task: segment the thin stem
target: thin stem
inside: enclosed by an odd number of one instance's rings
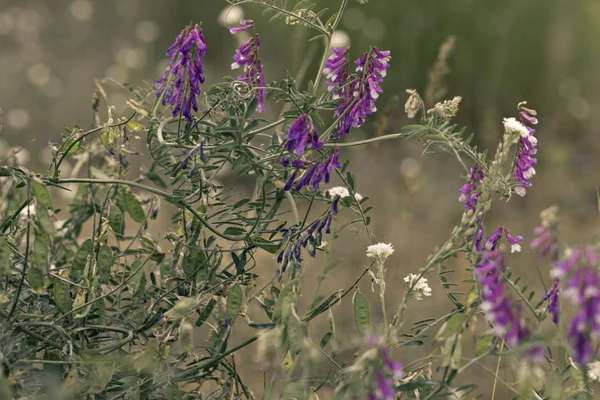
[[[30,207],[27,207],[27,216],[26,239],[25,249],[22,274],[16,293],[14,295],[14,299],[10,311],[8,315],[7,320],[11,319],[16,309],[20,296],[21,292],[23,288],[28,266],[28,256],[30,245],[30,238],[31,216],[31,211]],[[27,190],[28,196],[30,196],[30,191],[31,189],[30,184],[28,181]]]

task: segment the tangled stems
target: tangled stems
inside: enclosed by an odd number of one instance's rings
[[[190,212],[209,230],[221,238],[236,242],[237,241],[246,241],[253,234],[252,230],[244,235],[236,236],[227,234],[218,230],[211,224],[196,210],[190,205],[185,202],[178,200],[174,195],[156,188],[141,184],[136,182],[116,179],[104,179],[82,178],[63,178],[52,180],[52,182],[58,184],[77,183],[100,184],[104,184],[123,185],[137,188],[142,190],[159,196],[170,202],[183,207]]]

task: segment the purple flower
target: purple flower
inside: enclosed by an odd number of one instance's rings
[[[265,86],[265,82],[262,64],[258,56],[258,52],[260,45],[260,38],[257,33],[237,48],[233,57],[234,61],[231,66],[232,69],[237,69],[243,67],[244,74],[237,77],[237,79],[244,82],[250,87],[254,87],[258,103],[256,110],[259,112],[264,112],[264,102],[267,92]],[[233,31],[231,33],[237,33]]]
[[[564,260],[554,262],[553,268],[551,272],[555,279],[555,284],[543,299],[552,298],[549,309],[554,305],[558,315],[558,300],[560,279],[566,279],[566,286],[563,295],[573,303],[579,310],[571,322],[568,337],[574,351],[574,359],[581,364],[589,362],[594,355],[593,339],[600,337],[600,277],[597,271],[598,260],[593,250],[587,247],[574,250],[570,257]],[[558,322],[557,314],[553,321]]]
[[[404,374],[403,369],[403,363],[392,361],[390,357],[390,351],[388,347],[381,347],[381,357],[383,361],[383,366],[377,369],[376,375],[377,377],[377,382],[375,390],[369,394],[369,399],[378,400],[394,400],[396,395],[394,380],[402,378]],[[372,343],[377,345],[379,343]]]
[[[501,226],[492,234],[492,236],[487,239],[486,248],[490,250],[495,250],[497,247],[504,233],[507,240],[511,245],[511,253],[516,251],[517,252],[521,251],[521,247],[519,243],[523,240],[522,236],[513,237],[508,229]]]
[[[544,257],[549,253],[552,261],[556,261],[558,258],[559,247],[558,246],[558,239],[555,234],[554,230],[552,226],[539,226],[534,228],[534,232],[537,236],[531,241],[530,246],[535,249],[540,248],[539,253],[540,257]]]
[[[585,364],[590,361],[594,354],[594,347],[591,339],[600,337],[600,278],[595,268],[590,266],[585,266],[577,271],[573,277],[566,284],[567,288],[564,293],[565,297],[571,299],[573,303],[579,307],[579,311],[571,322],[568,337],[571,341],[575,353],[574,360],[581,364]]]
[[[526,124],[536,125],[538,121],[535,117],[537,111],[521,107],[520,115],[521,123],[527,129],[528,135],[522,135],[519,139],[519,147],[514,172],[515,181],[520,185],[515,188],[516,193],[521,196],[525,195],[527,187],[531,187],[530,179],[534,176],[536,172],[534,167],[537,163],[537,159],[533,157],[537,151],[537,139],[534,135],[536,130]]]
[[[377,372],[377,387],[375,391],[369,395],[369,400],[394,400],[396,392],[393,379],[389,378],[386,378],[385,374],[382,369]]]
[[[305,231],[299,232],[297,228],[285,229],[280,245],[280,252],[276,260],[280,265],[279,273],[281,278],[282,274],[286,271],[288,265],[291,261],[296,268],[300,268],[303,260],[301,256],[302,254],[302,249],[306,249],[311,257],[315,257],[317,248],[322,244],[323,229],[327,235],[331,233],[331,225],[334,215],[337,215],[339,198],[337,198],[333,203],[331,208],[323,215],[310,224]]]
[[[164,72],[160,79],[155,82],[156,93],[157,97],[162,97],[162,105],[168,104],[173,107],[172,114],[174,118],[182,114],[187,122],[192,122],[191,110],[198,111],[197,98],[201,92],[200,87],[205,81],[203,63],[203,58],[206,53],[207,48],[201,28],[196,24],[193,29],[188,26],[182,30],[171,47],[166,52],[170,59]]]
[[[390,51],[380,51],[377,47],[373,47],[371,52],[366,53],[359,59],[355,61],[356,66],[356,74],[348,75],[348,67],[346,57],[347,50],[334,49],[334,55],[330,57],[324,71],[330,80],[327,84],[329,89],[333,94],[334,99],[340,98],[344,101],[336,108],[335,115],[339,119],[337,137],[339,137],[349,133],[350,129],[361,127],[366,118],[377,110],[375,103],[379,96],[383,91],[380,85],[383,81],[389,67]]]
[[[467,183],[460,189],[461,193],[458,201],[465,202],[464,207],[473,212],[476,212],[477,207],[481,194],[480,190],[482,182],[485,176],[482,168],[476,163],[470,170],[469,177]],[[482,251],[486,248],[482,245],[484,226],[479,216],[472,225],[467,227],[466,230],[474,230],[474,233],[468,236],[467,240],[475,239],[475,250]]]
[[[323,73],[327,79],[326,83],[328,90],[332,95],[333,100],[340,98],[347,99],[352,95],[352,87],[349,83],[348,78],[349,74],[348,69],[349,63],[347,57],[349,47],[344,49],[332,48],[333,54],[329,57],[324,66]]]
[[[254,21],[252,20],[240,19],[239,23],[243,26],[237,27],[233,27],[229,30],[231,34],[235,34],[239,32],[245,31],[254,27]]]
[[[292,165],[295,169],[283,189],[287,191],[293,189],[299,191],[303,188],[310,185],[314,190],[318,189],[321,183],[329,183],[331,175],[337,168],[341,168],[341,164],[339,161],[339,148],[336,147],[335,151],[324,160],[320,160],[313,162],[309,168],[310,163],[305,161],[297,160],[292,163]],[[284,166],[289,166],[289,159],[285,158],[280,160]],[[304,171],[297,183],[293,185],[302,170]]]
[[[171,174],[171,177],[175,177],[180,170],[187,170],[190,162],[195,155],[200,155],[200,158],[203,159],[205,158],[204,149],[203,151],[204,145],[204,140],[202,139],[199,144],[189,151],[182,161],[175,169]],[[194,166],[189,173],[189,178],[193,175],[197,168]]]
[[[503,234],[503,230],[504,230],[503,226],[500,226],[492,235],[491,237],[487,238],[486,248],[490,250],[495,250],[497,247]]]
[[[293,151],[298,156],[303,155],[308,144],[310,144],[312,150],[316,150],[323,147],[323,143],[320,139],[312,123],[312,121],[306,114],[302,114],[293,124],[288,133],[288,139],[284,147],[289,151]]]
[[[480,307],[485,313],[486,318],[494,327],[495,332],[500,335],[504,335],[506,342],[512,346],[516,346],[530,336],[530,332],[525,321],[522,317],[521,307],[514,307],[512,302],[506,291],[503,273],[504,254],[502,250],[496,249],[491,251],[487,251],[482,254],[482,262],[476,266],[475,271],[478,279],[482,287],[482,297],[483,301]],[[543,348],[535,348],[529,350],[529,355],[536,360],[543,358],[544,352]]]
[[[559,305],[560,283],[560,279],[555,279],[552,286],[544,296],[542,300],[545,301],[550,300],[547,310],[552,315],[552,319],[555,324],[558,324],[559,320],[559,311],[560,313]]]
[[[484,172],[480,165],[476,163],[471,167],[468,181],[461,189],[461,195],[458,201],[465,202],[464,207],[470,209],[474,209],[476,205],[481,194],[479,190],[484,177]]]

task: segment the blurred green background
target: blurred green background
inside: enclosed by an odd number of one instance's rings
[[[355,59],[372,44],[391,51],[392,57],[378,109],[388,111],[387,125],[377,125],[378,115],[367,122],[362,129],[353,131],[347,141],[396,131],[409,122],[404,113],[405,89],[416,89],[423,95],[441,44],[452,35],[457,39],[446,63],[451,72],[441,81],[447,98],[457,95],[464,97],[456,122],[476,134],[475,143],[492,151],[502,134],[502,117],[515,116],[517,103],[525,99],[539,114],[537,175],[525,198],[514,197],[508,206],[500,201],[486,222],[488,236],[500,223],[530,241],[541,210],[555,203],[562,209],[564,238],[571,243],[588,242],[598,231],[596,188],[599,184],[600,114],[596,111],[600,105],[600,0],[373,0],[365,6],[351,0],[337,38],[349,37]],[[206,59],[208,85],[227,75],[237,42],[222,23],[242,16],[237,9],[225,15],[226,1],[211,0],[1,0],[0,5],[0,107],[4,114],[4,126],[0,135],[0,151],[4,154],[13,147],[25,147],[19,156],[32,170],[40,170],[50,158],[47,142],[58,139],[61,130],[76,123],[86,128],[92,122],[91,98],[95,79],[107,76],[136,85],[159,78],[166,62],[164,52],[184,25],[201,20],[209,49]],[[378,240],[393,243],[397,252],[392,256],[389,277],[390,309],[404,290],[403,276],[423,266],[427,255],[445,239],[463,211],[457,200],[464,173],[457,161],[447,154],[423,155],[419,143],[387,141],[383,144],[343,151],[343,158],[350,158],[358,179],[358,191],[374,205],[373,228]],[[287,25],[281,20],[269,24],[257,6],[243,5],[243,16],[256,20],[262,39],[261,53],[268,81],[297,74],[306,58],[323,52],[319,41],[307,43],[314,33],[303,27]],[[367,262],[363,252],[367,244],[365,235],[348,232],[334,245],[334,255],[342,261],[324,286],[328,293],[349,285]],[[509,264],[529,283],[541,289],[550,282],[547,265],[525,246],[521,254],[508,257]],[[437,314],[434,306],[449,307],[434,275],[430,277],[435,296],[414,304],[412,310],[423,318]],[[118,113],[122,112],[127,96],[117,91],[109,96]],[[318,273],[319,259],[306,267],[308,283]],[[318,1],[318,7],[337,8],[340,1]],[[271,104],[266,116],[273,119],[281,107]],[[352,326],[351,315],[341,314],[339,324]],[[305,74],[312,79],[318,68],[314,62]],[[363,282],[360,289],[370,293],[370,282]],[[462,268],[467,265],[458,260],[448,266]],[[424,348],[415,354],[428,353]]]

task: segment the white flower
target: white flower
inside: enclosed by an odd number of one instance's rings
[[[506,133],[511,134],[516,134],[522,137],[526,137],[530,136],[528,131],[526,127],[514,118],[503,118],[503,122]]]
[[[435,112],[439,113],[442,117],[446,118],[450,118],[454,117],[457,113],[459,108],[459,104],[462,99],[460,96],[456,96],[451,100],[446,100],[442,102],[438,102],[433,108],[427,111],[428,115]]]
[[[345,32],[340,30],[335,30],[331,36],[330,47],[344,48],[347,47],[350,43],[350,39],[349,35]]]
[[[594,361],[587,364],[588,372],[587,370],[588,378],[592,381],[600,382],[600,361]]]
[[[329,193],[330,197],[335,198],[336,196],[340,196],[340,198],[344,198],[350,196],[350,194],[347,188],[342,186],[337,186],[326,190],[328,194]],[[354,196],[357,201],[358,201],[362,200],[363,196],[357,193],[356,192]]]
[[[366,253],[367,257],[374,258],[379,261],[383,261],[387,259],[394,251],[394,250],[391,244],[381,243],[376,244],[368,246]]]
[[[408,287],[413,286],[412,292],[414,296],[417,300],[422,300],[423,296],[431,296],[431,288],[428,286],[427,279],[422,277],[419,280],[419,275],[413,274],[412,273],[404,278],[404,281],[408,283]]]

